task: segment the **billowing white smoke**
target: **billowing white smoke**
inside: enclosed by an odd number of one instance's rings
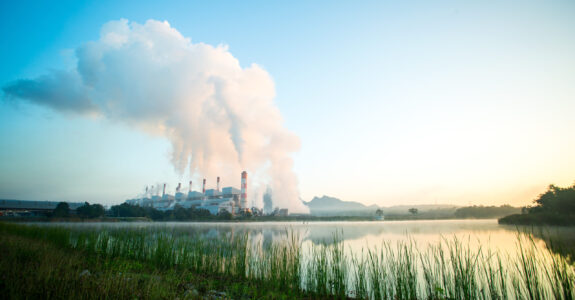
[[[248,170],[252,194],[260,196],[253,202],[260,205],[267,183],[272,187],[274,205],[288,208],[293,212],[305,212],[308,208],[298,199],[297,178],[293,172],[291,154],[299,149],[299,139],[283,127],[280,113],[273,101],[275,94],[274,83],[267,72],[255,64],[243,69],[225,46],[213,46],[201,43],[193,43],[166,22],[150,20],[143,24],[121,20],[107,23],[103,26],[99,40],[85,43],[76,50],[77,67],[72,70],[52,72],[36,79],[16,81],[4,87],[6,99],[20,99],[47,106],[62,112],[96,115],[117,121],[125,122],[152,133],[165,135],[173,145],[172,162],[179,173],[184,173],[188,167],[191,174],[199,174],[212,178],[220,174],[229,185],[238,185],[241,171]]]

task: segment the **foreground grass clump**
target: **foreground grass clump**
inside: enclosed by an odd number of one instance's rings
[[[0,261],[0,288],[3,298],[12,299],[33,299],[56,298],[81,299],[98,298],[123,299],[132,298],[173,298],[179,294],[178,285],[181,281],[174,272],[159,272],[143,265],[127,261],[105,259],[95,256],[87,257],[79,252],[72,251],[44,241],[36,241],[29,238],[3,234],[0,240],[0,247],[3,252]]]
[[[246,276],[237,276],[231,273],[233,264],[238,271],[246,266],[239,260],[226,260],[226,265],[222,265],[225,259],[215,259],[233,248],[241,251],[241,245],[237,241],[212,253],[209,241],[191,246],[193,240],[189,240],[184,244],[176,243],[164,233],[144,231],[130,232],[116,231],[112,232],[78,231],[61,228],[50,228],[0,223],[0,289],[2,299],[136,299],[175,299],[262,298],[279,299],[294,298],[309,299],[313,298],[297,289],[287,292],[283,289],[276,289],[256,280],[246,280]],[[196,253],[195,258],[206,255],[194,263],[190,254],[184,261],[184,248],[201,250],[202,254]],[[198,271],[201,264],[203,270],[212,270],[208,272]]]
[[[575,273],[573,267],[564,258],[549,251],[526,234],[518,234],[518,253],[501,253],[470,246],[470,242],[452,238],[429,245],[419,245],[411,239],[392,244],[387,242],[354,253],[345,248],[338,235],[322,244],[306,246],[299,237],[286,230],[283,237],[271,243],[246,235],[230,235],[211,238],[195,233],[164,228],[132,230],[74,230],[58,228],[44,228],[0,223],[1,247],[10,251],[0,261],[0,272],[4,273],[0,286],[12,296],[24,291],[27,298],[43,297],[84,298],[187,298],[208,297],[215,291],[225,298],[349,298],[396,299],[575,299]],[[15,288],[8,288],[7,282],[16,282]],[[90,275],[86,275],[84,270],[90,270]]]

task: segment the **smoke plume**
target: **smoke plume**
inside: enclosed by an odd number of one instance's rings
[[[190,39],[183,36],[167,22],[149,20],[144,24],[121,20],[109,22],[102,27],[99,40],[87,42],[75,50],[77,65],[73,70],[54,71],[34,79],[17,80],[4,87],[5,99],[12,101],[26,101],[49,107],[59,112],[95,115],[117,122],[123,122],[151,133],[164,135],[172,144],[172,162],[178,173],[200,174],[209,178],[221,175],[225,185],[238,186],[241,170],[247,170],[250,175],[251,194],[260,196],[252,200],[254,204],[260,204],[267,185],[274,191],[274,205],[288,208],[293,212],[304,212],[308,208],[299,201],[291,154],[299,149],[299,138],[283,127],[281,114],[273,101],[275,94],[274,84],[269,74],[255,63],[243,69],[225,45],[213,46],[202,43],[192,43]]]

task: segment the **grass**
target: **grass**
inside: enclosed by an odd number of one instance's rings
[[[87,257],[79,252],[71,252],[54,244],[29,239],[16,236],[4,236],[0,240],[0,244],[3,251],[0,261],[0,269],[2,273],[0,283],[2,298],[11,299],[41,299],[60,298],[75,299],[98,298],[124,299],[137,297],[142,298],[174,298],[179,292],[180,277],[173,271],[162,272],[144,264],[138,264],[122,260],[116,261],[93,256]],[[185,276],[189,274],[178,274]]]
[[[440,242],[423,247],[410,239],[393,244],[389,242],[354,253],[345,249],[339,234],[334,235],[333,240],[317,245],[302,246],[301,238],[288,230],[279,241],[267,244],[260,239],[246,235],[230,235],[225,238],[210,238],[203,235],[170,229],[108,230],[79,230],[54,227],[39,227],[0,223],[0,245],[4,252],[0,260],[0,288],[8,298],[72,298],[79,299],[102,298],[188,298],[209,297],[210,293],[225,292],[224,298],[307,298],[432,299],[575,299],[575,268],[563,257],[553,253],[538,244],[530,234],[517,233],[518,255],[471,247],[470,241],[444,237]]]

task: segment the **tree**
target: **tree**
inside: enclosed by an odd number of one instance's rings
[[[98,204],[93,204],[91,207],[91,217],[94,218],[100,217],[104,216],[105,212],[105,208],[102,205]]]
[[[52,214],[53,217],[62,218],[70,217],[69,216],[69,206],[67,202],[60,202],[53,211]]]
[[[547,191],[539,195],[534,201],[534,205],[526,208],[527,213],[511,215],[498,220],[502,224],[518,224],[525,225],[542,224],[551,225],[570,226],[575,225],[575,185],[564,188],[553,185],[549,185]]]
[[[110,210],[111,211],[111,215],[117,217],[142,217],[146,216],[146,210],[142,207],[135,205],[131,205],[127,203],[123,203],[119,205],[112,206]]]
[[[377,209],[376,212],[376,216],[380,216],[379,217],[383,216],[383,210],[379,209]]]
[[[183,207],[177,204],[176,204],[175,208],[174,206],[173,214],[176,220],[185,220],[190,219],[190,217],[188,211]]]
[[[509,205],[503,205],[498,207],[496,206],[471,206],[458,208],[454,213],[455,217],[460,218],[498,218],[509,215],[515,214],[520,212],[522,210],[519,208],[513,207]]]
[[[230,220],[232,219],[232,215],[229,211],[225,210],[221,210],[218,214],[218,218],[224,220]]]
[[[575,185],[570,187],[564,188],[559,187],[554,185],[550,185],[545,193],[542,194],[536,199],[534,201],[536,205],[530,208],[529,211],[531,213],[542,213],[565,214],[575,214]]]
[[[407,212],[409,212],[413,215],[416,215],[418,213],[418,209],[416,208],[411,208],[407,210],[409,211]]]
[[[83,218],[97,218],[103,216],[105,212],[105,210],[103,206],[99,204],[95,204],[91,205],[87,202],[84,203],[86,204],[76,209],[78,216],[79,216]]]

